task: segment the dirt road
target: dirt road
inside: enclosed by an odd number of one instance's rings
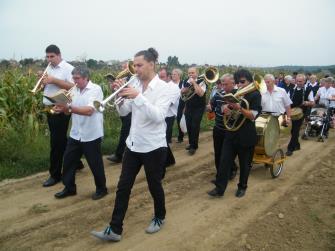
[[[314,140],[303,141],[301,150],[296,152],[285,161],[284,171],[278,179],[272,179],[264,166],[254,166],[249,181],[249,186],[246,196],[240,199],[234,196],[238,179],[231,181],[224,197],[219,199],[212,199],[205,193],[214,187],[210,182],[215,173],[211,132],[202,133],[200,141],[200,147],[194,156],[188,156],[184,150],[185,144],[174,144],[173,149],[177,161],[176,165],[168,169],[164,183],[167,211],[166,223],[159,233],[152,235],[146,234],[144,230],[149,223],[153,212],[153,205],[147,186],[143,170],[139,174],[132,193],[124,225],[124,232],[122,241],[118,243],[104,243],[90,236],[90,230],[102,230],[110,220],[115,196],[115,191],[120,171],[120,165],[111,165],[105,162],[109,195],[98,201],[92,201],[90,197],[94,190],[93,179],[88,167],[77,174],[77,196],[59,200],[54,199],[54,194],[63,188],[61,184],[48,188],[42,188],[41,183],[48,175],[45,173],[14,181],[5,181],[0,184],[0,250],[207,250],[335,250],[335,191],[334,187],[335,175],[335,152],[334,130],[325,144]]]

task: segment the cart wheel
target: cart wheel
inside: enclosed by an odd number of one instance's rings
[[[276,178],[281,174],[283,167],[283,162],[276,164],[274,162],[277,160],[285,158],[284,157],[284,153],[282,149],[277,149],[273,155],[272,157],[272,161],[274,164],[270,165],[270,171],[272,178]]]
[[[318,142],[324,142],[325,138],[325,136],[321,136],[318,138]]]
[[[301,139],[306,140],[308,139],[308,136],[304,133],[301,137]]]

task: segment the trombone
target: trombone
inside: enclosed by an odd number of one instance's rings
[[[42,82],[43,78],[47,75],[47,72],[51,64],[51,62],[49,62],[47,66],[42,74],[42,75],[37,82],[32,90],[29,91],[33,93],[33,95],[36,95],[38,91],[39,92],[43,87],[43,83]]]

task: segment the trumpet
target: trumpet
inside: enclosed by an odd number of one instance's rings
[[[117,94],[123,89],[129,85],[135,78],[134,79],[135,73],[135,69],[133,63],[134,62],[130,60],[129,62],[128,60],[127,68],[118,73],[116,77],[115,76],[115,80],[120,79],[131,77],[126,83],[122,85],[119,89],[115,91],[109,96],[104,100],[101,102],[96,100],[93,103],[95,107],[99,112],[103,112],[105,110],[105,106],[108,106],[113,107],[119,104],[123,101],[124,97],[117,97]],[[112,105],[110,102],[114,97],[115,99]]]
[[[49,62],[47,66],[42,74],[42,75],[37,82],[32,90],[29,91],[32,92],[34,95],[41,90],[42,90],[43,86],[43,85],[42,81],[43,79],[47,74],[47,72],[51,64],[51,62]]]
[[[102,101],[95,100],[93,103],[94,107],[100,112],[103,112],[105,109],[106,105],[112,106],[115,106],[121,103],[124,99],[124,97],[120,97],[116,98],[119,92],[120,92],[130,84],[136,80],[137,80],[136,74],[135,76],[134,74],[131,78],[118,89],[112,93],[112,94]],[[111,105],[108,103],[114,98],[115,98],[114,103],[115,104]]]
[[[202,75],[198,76],[197,80],[195,81],[199,84],[204,81],[207,83],[211,84],[216,82],[219,78],[219,72],[217,68],[213,67],[208,67]],[[184,93],[181,95],[181,99],[184,101],[186,101],[192,98],[195,94],[195,90],[193,85],[191,85],[186,93]]]

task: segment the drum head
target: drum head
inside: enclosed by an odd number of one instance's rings
[[[271,156],[272,156],[277,149],[278,147],[278,142],[280,135],[280,129],[279,125],[278,118],[273,116],[269,116],[268,118],[267,125],[264,132],[264,147],[266,155]]]

